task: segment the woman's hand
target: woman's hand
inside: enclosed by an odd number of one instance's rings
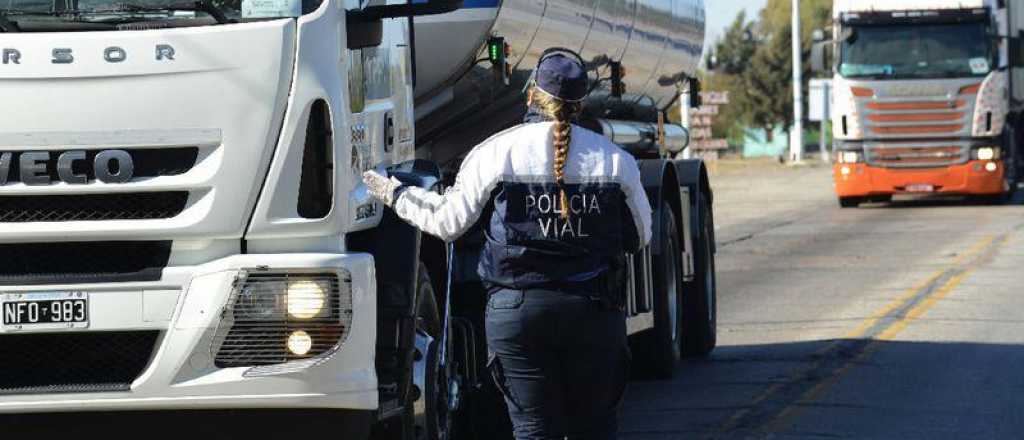
[[[402,186],[401,182],[393,177],[388,178],[372,170],[366,171],[363,175],[363,180],[372,196],[384,203],[386,206],[391,207],[394,202],[396,190]]]

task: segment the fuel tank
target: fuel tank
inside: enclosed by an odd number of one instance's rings
[[[608,77],[608,61],[619,61],[626,69],[625,84],[628,95],[649,98],[657,105],[667,105],[678,93],[677,85],[684,75],[694,75],[702,55],[705,32],[704,0],[466,0],[463,8],[447,14],[417,18],[415,22],[417,73],[417,118],[423,118],[455,101],[471,98],[459,95],[456,85],[469,82],[474,90],[492,90],[503,87],[481,71],[491,68],[489,62],[476,62],[486,57],[485,44],[489,36],[502,36],[511,46],[510,60],[515,71],[510,89],[521,89],[542,52],[549,47],[565,47],[579,52],[587,62],[592,81]]]

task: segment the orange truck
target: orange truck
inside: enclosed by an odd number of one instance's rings
[[[833,89],[834,185],[840,207],[855,207],[862,203],[890,201],[895,194],[956,194],[992,200],[1007,200],[1017,186],[1019,108],[1015,110],[1012,87],[1017,56],[1019,26],[1013,9],[1024,7],[999,0],[835,0],[833,12],[833,40],[816,43],[811,57],[815,68],[824,70],[826,48],[833,48]]]

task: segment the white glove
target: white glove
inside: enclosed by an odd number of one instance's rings
[[[366,171],[363,175],[363,180],[372,196],[383,202],[386,206],[390,207],[394,204],[395,191],[403,185],[400,181],[393,177],[388,178],[372,170]]]

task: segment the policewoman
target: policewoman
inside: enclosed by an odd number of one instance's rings
[[[490,293],[485,319],[491,371],[505,396],[516,439],[614,439],[617,432],[617,408],[625,389],[629,367],[622,272],[624,253],[637,251],[651,239],[651,211],[634,158],[604,137],[574,124],[588,90],[588,78],[582,59],[570,50],[557,48],[546,51],[538,63],[529,93],[527,122],[500,133],[474,148],[464,160],[454,185],[443,195],[407,186],[371,171],[363,175],[369,190],[407,222],[446,241],[455,241],[483,216],[486,239],[478,270]]]

